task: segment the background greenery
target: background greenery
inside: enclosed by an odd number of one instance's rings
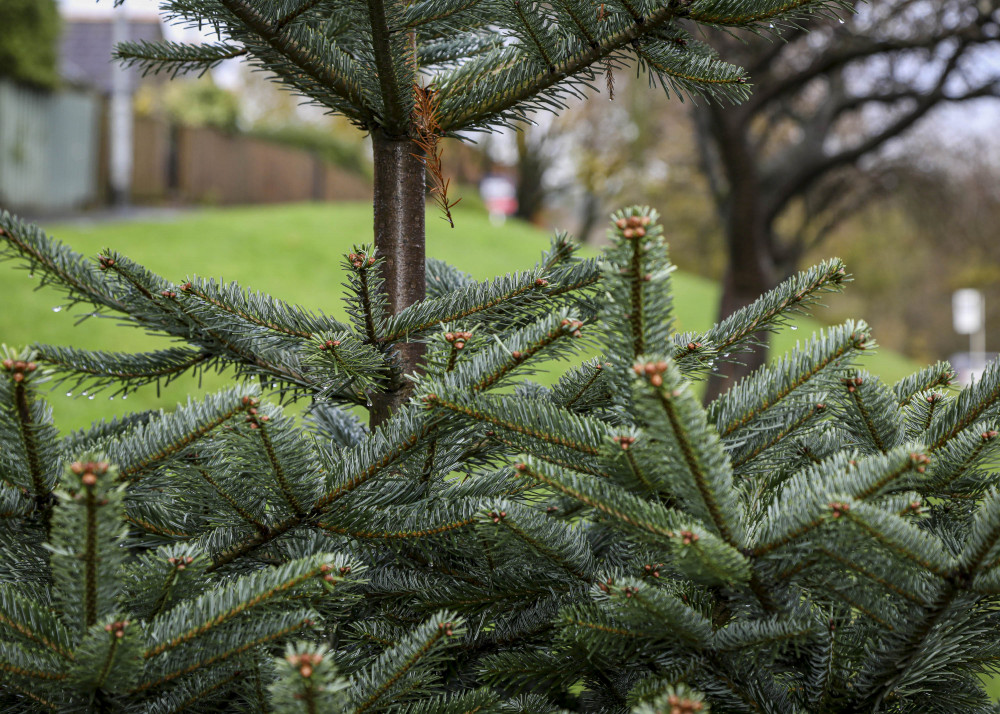
[[[371,206],[365,202],[199,210],[158,220],[79,223],[68,225],[45,225],[46,231],[89,257],[106,247],[118,250],[178,284],[191,275],[222,278],[343,319],[341,258],[354,244],[371,242]],[[166,340],[119,326],[109,318],[88,319],[74,327],[82,311],[63,308],[54,289],[33,290],[38,280],[5,264],[0,269],[0,342],[15,346],[38,342],[117,351],[138,351],[166,347]],[[549,234],[525,223],[509,222],[501,227],[492,225],[482,211],[464,202],[456,210],[456,229],[452,229],[433,212],[428,215],[428,254],[445,260],[481,279],[530,267],[548,244]],[[67,387],[50,394],[57,425],[63,430],[81,427],[99,419],[136,410],[172,406],[190,393],[209,391],[224,384],[225,377],[209,373],[200,385],[187,377],[163,389],[159,397],[154,387],[143,388],[123,403],[120,396],[109,402],[108,394],[66,396]],[[705,329],[713,323],[719,291],[717,283],[679,270],[675,275],[676,312],[681,330]],[[919,367],[916,363],[890,351],[880,349],[867,366],[890,384]],[[797,331],[786,331],[777,338],[774,353],[779,355],[823,325],[814,319],[799,319]],[[549,383],[544,373],[537,380]]]
[[[60,27],[59,17],[55,0],[1,0],[0,5],[0,76],[39,87],[52,88],[58,83],[57,62],[57,43]]]

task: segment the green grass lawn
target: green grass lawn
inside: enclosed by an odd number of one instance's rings
[[[362,203],[314,204],[197,210],[168,219],[42,226],[51,234],[89,257],[106,247],[116,249],[163,276],[179,283],[187,276],[196,275],[232,280],[291,302],[343,318],[341,257],[353,244],[371,242],[371,205]],[[74,328],[77,314],[84,311],[60,309],[60,295],[50,287],[32,291],[38,281],[9,263],[0,263],[0,342],[14,346],[39,342],[118,351],[139,351],[166,347],[168,340],[118,325],[114,319],[89,319]],[[458,207],[455,212],[457,227],[451,230],[435,211],[428,212],[428,252],[482,279],[531,266],[548,244],[548,234],[533,227],[512,221],[501,227],[492,226],[480,209]],[[227,377],[211,374],[201,382],[186,377],[163,389],[158,397],[155,387],[142,388],[122,404],[120,397],[109,403],[107,394],[67,397],[64,388],[50,394],[57,422],[62,429],[78,428],[102,418],[136,409],[169,408],[189,394],[200,394],[224,385]],[[714,282],[680,272],[675,273],[675,300],[679,329],[704,329],[713,322],[719,290]],[[869,359],[867,367],[891,383],[919,366],[894,353],[883,350]],[[821,326],[819,322],[803,319],[797,322],[798,331],[786,330],[775,339],[775,352],[780,354]]]

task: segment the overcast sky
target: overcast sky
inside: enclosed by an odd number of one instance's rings
[[[64,14],[75,16],[82,16],[109,17],[114,12],[118,13],[124,10],[129,16],[144,17],[158,16],[158,0],[129,0],[122,6],[115,8],[113,0],[58,0]],[[193,41],[198,39],[199,33],[193,30],[186,31],[176,27],[165,26],[165,34],[169,39]]]
[[[57,0],[63,8],[74,13],[99,14],[109,15],[113,6],[113,0],[68,0]],[[124,6],[129,13],[157,14],[158,0],[128,0]]]

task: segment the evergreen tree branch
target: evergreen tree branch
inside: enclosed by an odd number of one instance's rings
[[[373,665],[357,675],[352,683],[355,705],[352,710],[353,714],[361,714],[373,708],[397,686],[411,670],[426,662],[430,661],[435,652],[440,652],[457,629],[461,635],[460,627],[462,622],[448,611],[437,615],[419,627],[402,643],[383,653]]]
[[[687,16],[691,21],[712,25],[735,27],[744,27],[780,18],[789,21],[799,13],[806,11],[816,11],[816,5],[821,9],[825,7],[846,7],[846,3],[836,0],[828,2],[817,2],[817,0],[768,0],[757,5],[758,9],[747,12],[745,5],[727,0],[703,0],[692,5]]]
[[[573,470],[593,476],[610,479],[610,475],[595,468],[589,464],[579,460],[571,462],[548,453],[535,453],[533,457],[550,464],[566,469]],[[487,432],[487,436],[492,439],[509,447],[512,452],[520,453],[523,447],[519,444],[493,432]],[[528,489],[523,487],[513,491],[509,494],[518,493]]]
[[[790,435],[799,431],[818,416],[825,412],[827,406],[822,403],[817,403],[806,410],[795,419],[768,435],[767,439],[761,441],[750,449],[741,454],[732,456],[732,464],[734,469],[738,469],[755,459],[763,453],[777,445]]]
[[[134,481],[169,459],[183,452],[187,447],[208,435],[215,429],[252,408],[251,400],[259,392],[256,386],[248,385],[241,388],[232,389],[207,397],[203,403],[192,402],[171,414],[162,413],[145,424],[136,427],[126,442],[112,442],[107,445],[111,459],[120,465],[119,476],[121,480]]]
[[[263,522],[253,516],[248,510],[244,508],[234,496],[226,491],[209,473],[206,469],[200,468],[197,471],[202,477],[230,506],[241,518],[260,532],[264,532],[268,529]]]
[[[854,323],[850,321],[811,340],[807,345],[784,356],[778,364],[763,368],[729,390],[710,406],[710,417],[716,422],[720,435],[726,437],[749,424],[766,411],[773,408],[816,378],[842,367],[858,352],[873,347],[868,326],[863,322]]]
[[[291,36],[287,30],[269,22],[256,8],[244,0],[218,0],[226,9],[273,50],[285,58],[320,85],[345,100],[353,110],[348,115],[358,119],[367,125],[373,124],[373,112],[364,95],[354,82],[329,63],[325,63],[311,53],[309,49]]]
[[[951,560],[945,553],[940,544],[895,515],[889,515],[860,503],[843,512],[845,519],[857,525],[877,542],[892,551],[941,578],[946,578],[950,570]]]
[[[197,71],[200,76],[227,60],[245,56],[247,52],[247,48],[227,43],[206,43],[193,45],[169,41],[155,41],[140,40],[136,42],[124,42],[116,44],[111,58],[119,61],[123,67],[139,66],[143,76],[168,70],[172,79],[182,74]]]
[[[489,411],[486,403],[463,404],[440,397],[434,394],[427,394],[422,399],[428,407],[451,412],[468,418],[475,421],[488,424],[549,444],[577,451],[586,455],[594,456],[599,453],[599,449],[582,440],[568,438],[553,430],[548,430],[539,425],[519,422]],[[506,405],[502,399],[499,404]]]
[[[97,591],[97,542],[98,532],[97,515],[98,503],[93,487],[86,486],[84,496],[85,519],[84,524],[84,548],[82,556],[84,567],[83,605],[84,625],[88,628],[96,623],[98,614]]]
[[[51,425],[38,422],[39,410],[33,403],[33,395],[28,388],[33,381],[36,363],[22,360],[12,360],[8,358],[3,361],[2,370],[10,375],[10,388],[12,392],[13,410],[9,411],[16,424],[20,444],[36,512],[40,514],[45,536],[49,537],[51,513],[54,500],[52,491],[55,484],[53,475],[46,466],[47,449],[43,441],[53,436]],[[5,481],[16,487],[6,476]]]
[[[208,570],[212,572],[254,551],[290,531],[307,523],[315,522],[337,502],[404,457],[411,451],[419,446],[433,427],[423,423],[415,423],[410,413],[404,408],[351,453],[344,454],[338,469],[340,477],[330,480],[327,491],[317,500],[308,513],[301,515],[294,515],[277,523],[270,524],[265,532],[259,532],[246,539],[230,545],[216,556]]]
[[[666,419],[665,430],[678,449],[686,470],[711,521],[725,542],[737,549],[744,547],[743,508],[736,494],[730,465],[717,434],[709,428],[707,417],[674,364],[665,361],[635,365],[635,371],[643,385],[636,406],[645,413],[649,410],[643,405],[650,392]],[[659,421],[658,415],[650,415],[646,422],[655,427]]]
[[[955,376],[954,371],[948,363],[940,361],[902,379],[892,387],[900,406],[907,406],[916,394],[939,387],[945,387],[950,386]]]
[[[558,401],[563,408],[570,409],[580,401],[603,375],[604,364],[599,362],[587,364],[581,367],[590,367],[590,375],[586,377],[577,390],[567,399]],[[561,387],[565,388],[562,378],[557,386],[557,390]]]
[[[301,4],[296,8],[288,12],[277,20],[275,24],[276,29],[281,30],[318,5],[323,0],[302,0]]]
[[[544,558],[553,563],[573,577],[587,583],[593,582],[593,576],[588,572],[592,566],[589,549],[581,539],[575,538],[566,525],[505,501],[500,501],[484,507],[489,509],[486,513],[486,522],[491,521],[499,528],[519,539]]]
[[[703,615],[682,602],[678,597],[636,579],[624,579],[607,588],[614,604],[626,612],[638,610],[651,617],[658,626],[656,629],[667,634],[671,638],[675,638],[691,643],[703,643],[711,637],[712,631],[711,621]]]
[[[659,490],[655,483],[651,480],[637,460],[630,444],[623,443],[620,438],[618,442],[622,444],[623,454],[631,472],[642,485],[645,490],[649,493],[658,494]]]
[[[871,438],[872,442],[877,449],[883,453],[887,453],[887,446],[873,420],[872,415],[863,397],[862,390],[858,388],[861,384],[862,377],[857,377],[853,378],[848,377],[843,380],[849,396],[863,423],[867,433]]]
[[[558,279],[546,292],[548,297],[555,298],[582,290],[595,285],[602,279],[595,261],[587,261],[579,264],[558,274]]]
[[[943,491],[981,462],[996,449],[998,432],[995,427],[978,434],[971,429],[967,429],[950,440],[940,449],[934,452],[934,465],[931,485],[935,491]],[[959,494],[948,494],[953,497]]]
[[[549,283],[535,271],[498,278],[493,281],[473,284],[452,292],[441,298],[433,298],[421,301],[388,318],[383,341],[389,343],[415,336],[443,324],[464,321],[474,316],[480,321],[499,319],[507,311],[512,311],[533,300],[539,300],[544,294],[543,288]]]
[[[277,523],[267,524],[266,529],[262,531],[257,531],[253,536],[233,544],[217,554],[207,571],[212,572],[244,557],[259,548],[282,536],[297,527],[303,525],[305,518],[300,516],[292,516]]]
[[[334,582],[343,580],[343,576],[335,575],[340,564],[331,554],[322,554],[290,562],[277,568],[260,571],[234,580],[224,587],[205,593],[190,601],[178,605],[152,622],[154,640],[141,656],[148,660],[164,654],[213,631],[230,621],[258,607],[287,598],[297,590],[320,577]]]
[[[432,426],[413,418],[413,414],[401,409],[388,424],[387,428],[377,431],[375,438],[364,443],[351,455],[354,459],[345,454],[339,483],[334,481],[324,495],[319,498],[313,508],[314,512],[323,513],[342,498],[409,454],[412,450],[416,449],[429,434]]]
[[[654,32],[667,25],[678,15],[675,5],[668,5],[651,13],[643,23],[634,23],[602,38],[598,47],[586,47],[546,66],[539,72],[521,77],[510,83],[507,91],[495,92],[490,96],[484,96],[482,102],[452,101],[452,95],[465,97],[475,93],[469,85],[488,74],[513,73],[513,58],[503,57],[506,61],[498,67],[492,67],[494,73],[479,73],[456,87],[442,81],[440,88],[444,93],[441,125],[444,132],[451,133],[466,129],[494,119],[523,103],[546,92],[565,79],[586,71],[597,62],[618,52],[641,38],[644,34]]]
[[[235,637],[221,647],[200,647],[197,653],[199,657],[192,662],[190,657],[185,657],[181,661],[187,660],[186,664],[175,669],[169,669],[155,678],[139,683],[131,693],[140,693],[166,684],[176,679],[208,668],[273,642],[285,640],[289,635],[315,624],[316,613],[309,611],[280,615],[271,622],[255,623],[255,632],[264,632],[248,640],[245,635]],[[207,691],[198,696],[204,696]]]
[[[978,382],[963,391],[955,401],[951,403],[945,414],[930,431],[928,438],[931,443],[930,450],[935,451],[943,446],[950,440],[984,416],[1000,413],[1000,360],[995,360],[987,368]]]
[[[347,286],[354,294],[346,299],[349,314],[356,329],[363,336],[366,344],[378,345],[382,334],[386,330],[387,304],[381,274],[383,259],[376,257],[374,249],[370,246],[354,246],[354,251],[347,255],[343,264],[349,279]]]
[[[134,525],[151,534],[163,537],[172,538],[183,538],[185,539],[193,537],[195,534],[191,532],[180,531],[163,527],[153,524],[134,515],[126,513],[124,516],[124,520]]]
[[[59,707],[54,703],[46,699],[29,688],[23,687],[16,682],[9,680],[4,682],[4,686],[13,689],[23,696],[27,698],[51,711],[59,711]]]
[[[478,499],[458,498],[445,500],[444,505],[429,506],[423,502],[413,506],[382,508],[347,508],[329,512],[326,520],[318,522],[318,528],[364,540],[402,540],[426,538],[471,526],[480,519],[481,504]]]
[[[612,234],[615,246],[608,252],[609,261],[603,266],[605,288],[611,296],[602,307],[602,315],[608,323],[615,324],[623,322],[629,327],[619,336],[617,330],[611,331],[607,354],[625,365],[630,365],[655,345],[660,345],[667,341],[672,330],[672,301],[670,297],[670,275],[674,268],[670,263],[657,211],[647,208],[629,208],[612,214]]]
[[[550,73],[555,71],[554,61],[548,51],[545,40],[552,40],[545,36],[546,32],[544,27],[539,23],[535,17],[526,14],[520,0],[515,0],[512,4],[513,12],[530,44],[541,58]]]
[[[64,486],[75,494],[73,498],[60,498],[59,507],[53,510],[49,554],[52,602],[61,612],[63,621],[83,640],[78,651],[77,672],[73,678],[93,684],[98,659],[103,659],[108,643],[106,633],[93,631],[92,626],[107,618],[117,610],[120,570],[127,554],[123,545],[128,533],[121,519],[124,495],[122,487],[116,485],[117,477],[116,469],[106,461],[95,461],[92,454],[67,466],[63,479]]]
[[[887,631],[892,632],[896,629],[889,621],[875,612],[872,608],[840,589],[836,588],[832,588],[827,592],[840,600],[852,610],[856,610],[870,619],[879,626]]]
[[[582,322],[561,312],[508,336],[507,344],[489,348],[486,353],[478,357],[475,370],[471,368],[461,371],[458,379],[462,380],[470,378],[475,380],[471,387],[474,392],[485,391],[495,387],[499,383],[510,373],[533,358],[543,356],[550,358],[558,357],[561,349],[572,349],[576,346],[568,347],[561,343],[568,338],[580,338],[583,326]],[[469,372],[474,373],[466,377]]]
[[[409,135],[412,100],[410,91],[413,84],[412,80],[405,81],[399,76],[401,66],[406,64],[404,57],[399,56],[398,40],[394,42],[394,35],[390,30],[390,17],[394,25],[399,19],[400,9],[397,4],[397,0],[367,0],[367,9],[371,31],[371,49],[382,98],[382,108],[381,127],[389,136],[400,137]]]
[[[114,384],[122,385],[114,394],[126,392],[129,387],[133,388],[164,379],[167,384],[190,369],[206,366],[215,357],[210,351],[177,348],[145,353],[113,353],[39,344],[34,347],[38,352],[38,359],[45,362],[64,375],[58,378],[58,385],[73,379],[72,390],[87,384],[92,392]]]
[[[959,590],[950,584],[945,584],[939,591],[931,606],[925,609],[923,615],[913,626],[901,645],[886,653],[889,657],[888,662],[892,662],[891,668],[883,666],[883,671],[869,685],[866,700],[863,704],[870,704],[873,710],[877,709],[887,695],[895,689],[897,682],[904,678],[908,670],[919,655],[922,644],[932,632],[937,624],[945,615],[959,594]]]
[[[460,0],[456,2],[441,3],[437,0],[418,0],[403,7],[401,22],[406,29],[413,30],[420,29],[425,26],[438,24],[455,17],[482,4],[484,0]]]
[[[674,566],[696,579],[720,583],[747,582],[751,576],[749,564],[742,554],[692,518],[654,502],[647,501],[627,492],[611,483],[604,482],[596,483],[565,472],[557,474],[534,461],[516,465],[517,471],[587,505],[661,547],[670,547],[674,552]]]
[[[349,536],[356,539],[366,540],[373,539],[382,540],[426,538],[466,527],[475,524],[479,519],[473,516],[458,520],[453,520],[417,530],[377,530],[370,528],[355,530],[342,525],[322,521],[318,523],[319,527],[334,533]]]
[[[237,680],[245,676],[241,670],[237,669],[222,678],[199,678],[194,682],[186,682],[179,693],[172,689],[149,707],[152,709],[167,714],[181,714],[190,710],[199,702],[221,690],[228,687]]]
[[[697,56],[683,48],[673,46],[663,47],[662,45],[645,47],[641,46],[635,51],[641,63],[656,77],[665,88],[670,85],[679,93],[684,92],[693,95],[699,92],[728,99],[734,103],[740,103],[749,96],[748,83],[744,70],[710,57]]]
[[[241,320],[253,325],[292,337],[311,339],[319,332],[339,332],[347,329],[346,325],[324,315],[314,315],[300,308],[276,299],[264,293],[242,289],[234,282],[217,284],[214,280],[202,280],[194,278],[180,287],[181,291]]]
[[[133,293],[130,297],[137,301],[123,310],[136,324],[198,344],[223,359],[257,369],[269,379],[278,379],[305,388],[313,386],[312,381],[297,369],[265,359],[263,354],[276,352],[260,344],[260,339],[233,331],[213,320],[209,320],[194,302],[186,303],[183,285],[179,294],[171,284],[120,254],[110,253],[100,257],[100,265],[103,270],[110,271],[120,279],[120,285]]]
[[[70,633],[60,621],[55,611],[17,592],[16,586],[11,583],[1,583],[0,588],[0,626],[33,644],[40,646],[68,661],[74,661],[73,644]]]
[[[917,606],[924,607],[929,604],[925,598],[901,587],[889,579],[865,567],[845,556],[830,549],[820,547],[819,553],[867,579],[878,584],[885,589],[908,600]]]
[[[756,334],[763,330],[774,331],[788,323],[790,314],[805,312],[805,308],[817,302],[822,294],[841,291],[846,283],[850,279],[842,262],[835,259],[823,262],[785,281],[749,305],[738,310],[706,332],[695,337],[692,341],[711,344],[725,358],[725,353],[739,351],[754,343]],[[675,359],[681,355],[675,354]]]
[[[32,274],[36,269],[43,274],[40,285],[51,284],[59,290],[64,291],[73,303],[86,302],[101,308],[108,308],[127,313],[125,306],[114,293],[107,289],[107,284],[94,266],[63,244],[49,237],[35,226],[24,223],[8,212],[2,211],[0,215],[0,239],[6,246],[0,253],[0,258],[21,260],[27,264],[27,268]]]
[[[258,435],[265,450],[273,472],[280,489],[286,500],[298,516],[304,516],[306,511],[292,489],[281,463],[276,453],[264,419],[255,414],[255,409],[251,406],[249,418],[251,426]]]

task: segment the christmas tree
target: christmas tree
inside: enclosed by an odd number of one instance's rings
[[[974,387],[954,393],[949,366],[938,363],[889,388],[859,365],[875,345],[863,322],[830,328],[702,408],[693,385],[847,279],[838,260],[816,265],[705,333],[677,333],[671,321],[670,264],[655,212],[634,207],[613,216],[612,246],[600,260],[581,260],[563,235],[526,271],[480,283],[443,262],[423,259],[422,232],[425,167],[434,176],[437,138],[461,130],[499,125],[581,88],[630,52],[667,85],[743,92],[742,74],[705,54],[681,24],[766,24],[808,4],[733,0],[646,5],[423,2],[413,4],[172,0],[164,4],[174,19],[218,28],[220,43],[206,47],[125,46],[119,53],[153,68],[195,69],[244,52],[299,91],[372,132],[376,157],[376,246],[357,245],[346,258],[348,324],[241,287],[192,276],[174,283],[109,250],[93,262],[6,213],[0,215],[1,251],[76,304],[186,345],[138,355],[41,345],[5,353],[0,374],[0,674],[0,700],[11,711],[550,712],[992,712],[978,678],[997,662],[996,606],[1000,588],[1000,497],[993,465],[1000,408],[1000,367],[994,364]],[[225,366],[236,374],[235,387],[168,412],[142,412],[60,436],[40,391],[52,380],[119,392]],[[578,361],[549,389],[525,379],[539,364],[559,357]],[[261,393],[259,382],[309,407],[299,420]],[[437,176],[438,197],[447,211],[446,179]],[[373,416],[367,426],[354,413],[366,407]]]

